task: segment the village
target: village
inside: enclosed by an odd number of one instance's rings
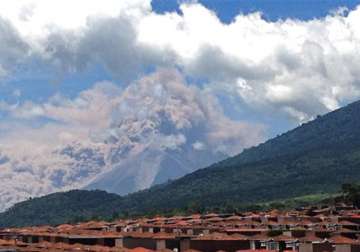
[[[350,206],[344,205],[337,206],[308,207],[289,211],[283,211],[275,210],[263,212],[248,212],[233,214],[195,214],[188,216],[182,216],[146,218],[119,220],[113,222],[95,221],[71,225],[63,224],[55,227],[45,226],[18,228],[8,228],[0,230],[0,251],[98,251],[167,251],[188,252],[193,251],[211,252],[222,251],[233,252],[237,251],[244,252],[297,251],[302,252],[351,252],[360,251],[360,211]]]

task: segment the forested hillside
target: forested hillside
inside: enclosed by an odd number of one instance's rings
[[[5,212],[0,214],[0,227],[15,226],[23,226],[48,224],[53,225],[71,222],[78,222],[93,219],[117,218],[118,209],[122,206],[120,204],[121,196],[97,190],[92,191],[80,190],[75,190],[67,192],[50,194],[46,196],[32,199],[22,202],[16,204],[11,208]]]
[[[66,208],[58,213],[64,221],[76,217],[88,217],[93,214],[110,216],[112,214],[125,216],[129,215],[171,212],[175,210],[202,210],[218,208],[223,209],[243,209],[251,205],[263,202],[275,201],[308,195],[338,192],[342,184],[360,181],[360,102],[357,102],[318,118],[256,147],[249,149],[238,155],[165,184],[159,185],[143,191],[121,197],[115,195],[105,196],[103,201],[89,193],[89,198],[85,200],[81,197],[77,200],[73,199],[70,207],[63,203]],[[40,201],[36,199],[18,204],[8,211],[0,215],[0,225],[6,225],[29,223],[37,224],[39,216],[35,214],[39,208],[47,215],[51,215],[51,207],[55,204],[59,204],[67,194],[58,193],[44,198]],[[52,216],[48,216],[41,221],[52,223]]]

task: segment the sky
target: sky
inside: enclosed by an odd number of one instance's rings
[[[164,62],[146,62],[145,56],[142,62],[131,62],[127,67],[131,64],[143,65],[132,73],[126,73],[128,69],[122,70],[109,69],[123,62],[110,59],[109,55],[99,55],[93,56],[101,59],[90,59],[87,66],[81,66],[73,64],[87,64],[73,61],[82,60],[75,50],[79,50],[67,40],[79,30],[91,30],[90,24],[85,25],[86,18],[99,15],[113,17],[117,17],[116,8],[112,9],[103,5],[112,5],[111,1],[107,1],[103,4],[96,1],[90,1],[92,6],[87,9],[82,9],[86,4],[81,1],[74,7],[66,1],[63,5],[62,11],[67,7],[74,8],[72,12],[73,18],[66,21],[60,13],[54,18],[46,13],[46,8],[53,8],[48,4],[44,4],[40,1],[26,1],[18,0],[16,5],[6,1],[0,5],[5,5],[1,14],[4,22],[14,29],[13,34],[5,34],[7,27],[2,25],[2,37],[11,36],[0,51],[4,59],[1,65],[0,72],[8,72],[0,80],[0,100],[10,104],[20,104],[24,102],[42,102],[59,93],[69,97],[75,97],[80,92],[89,88],[96,82],[106,80],[113,81],[123,87],[140,76],[164,66]],[[203,25],[201,15],[212,14],[218,23],[229,28],[237,16],[249,19],[253,17],[265,22],[269,25],[292,20],[299,23],[303,22],[314,23],[316,19],[329,19],[337,11],[343,11],[342,15],[346,15],[357,7],[360,1],[338,0],[292,0],[288,1],[274,0],[267,1],[261,0],[213,0],[193,1],[165,0],[142,1],[138,0],[131,4],[118,4],[118,10],[127,6],[136,8],[140,6],[170,24],[170,20],[165,20],[167,15],[177,15],[184,18],[181,6],[190,5],[186,7],[190,15],[197,15],[199,26]],[[268,128],[267,136],[271,137],[297,125],[299,118],[289,118],[280,111],[275,110],[270,113],[262,108],[258,109],[232,94],[235,90],[225,88],[216,94],[221,101],[226,113],[232,118],[249,120],[255,122],[265,123]],[[199,77],[197,73],[184,73],[192,82],[206,88],[207,82],[211,83],[206,73]],[[329,108],[318,108],[306,112],[299,121],[305,121],[317,114],[327,112]],[[357,98],[337,99],[331,101],[338,107]],[[155,46],[164,46],[171,41],[146,41],[152,43],[160,42]],[[94,50],[107,45],[104,41],[98,40],[99,45],[94,45]],[[251,28],[245,26],[236,28],[233,24],[235,33]],[[174,62],[175,67],[185,72],[183,63]],[[209,39],[208,44],[214,42],[212,37],[205,38],[207,34],[203,33],[204,39]],[[268,48],[264,47],[259,49],[265,51],[278,45],[274,44]],[[198,13],[190,14],[190,9],[198,9]],[[131,56],[131,52],[126,56],[119,51],[119,57]],[[144,26],[144,30],[149,30],[157,28]],[[54,52],[45,51],[53,45]],[[12,9],[12,15],[4,12],[8,9]],[[3,120],[10,119],[2,112]],[[14,48],[6,52],[10,43]],[[184,40],[197,39],[193,36],[187,39],[185,35]],[[305,112],[300,110],[293,113],[301,114]],[[236,37],[228,37],[228,43]],[[157,58],[169,56],[164,53]],[[76,12],[82,12],[77,19]],[[282,32],[292,33],[284,28]],[[175,49],[182,49],[174,43]],[[208,14],[201,13],[200,7]],[[240,44],[235,50],[241,51]],[[151,36],[150,32],[145,33],[147,37]],[[30,36],[32,45],[28,45]],[[268,51],[263,53],[268,57]],[[99,14],[95,9],[100,8]],[[79,37],[75,39],[89,39]],[[189,23],[195,21],[189,19]],[[260,42],[257,46],[262,47]],[[231,54],[223,57],[233,56]],[[278,86],[274,88],[283,89]],[[20,38],[15,37],[20,34]],[[252,57],[247,55],[247,59]]]
[[[345,7],[349,9],[353,9],[358,5],[359,1],[349,0],[289,0],[287,1],[281,0],[207,0],[197,1],[207,8],[215,12],[222,22],[229,23],[240,13],[245,14],[256,12],[262,12],[263,16],[266,20],[275,21],[279,19],[288,19],[286,18],[305,20],[309,20],[326,16],[330,12],[339,8],[340,7]],[[162,13],[175,11],[180,12],[179,4],[182,1],[172,0],[167,1],[163,0],[154,0],[152,3],[153,10],[159,13]]]
[[[60,148],[74,143],[84,146],[93,146],[109,154],[108,146],[98,145],[118,132],[116,126],[124,122],[132,122],[128,132],[139,130],[139,122],[155,120],[160,110],[168,115],[175,127],[167,136],[156,131],[151,139],[170,149],[185,144],[192,133],[184,137],[179,131],[198,132],[199,128],[206,128],[202,139],[191,143],[194,149],[214,148],[230,156],[308,121],[321,114],[329,112],[360,98],[360,1],[336,0],[207,0],[200,1],[160,0],[53,0],[16,0],[0,2],[0,181],[15,179],[24,185],[30,179],[41,185],[34,192],[33,185],[21,190],[18,199],[30,194],[39,194],[51,191],[52,186],[45,181],[53,179],[44,173],[67,174],[67,170],[51,171],[42,167],[67,167],[71,161],[52,156]],[[72,169],[68,176],[68,183],[79,187],[84,182],[76,180]],[[0,200],[10,196],[8,192],[0,192]]]

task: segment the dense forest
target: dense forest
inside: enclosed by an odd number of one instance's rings
[[[235,211],[245,209],[256,209],[273,204],[273,206],[285,206],[299,199],[305,198],[309,195],[324,195],[338,193],[342,184],[360,181],[360,102],[356,102],[326,115],[318,117],[314,120],[255,147],[246,150],[236,156],[195,172],[173,181],[122,197],[99,191],[88,192],[84,191],[74,191],[66,193],[59,193],[17,204],[6,212],[0,215],[0,226],[42,224],[48,223],[53,224],[92,218],[109,218],[119,216],[149,215],[159,213],[168,213],[217,210],[222,211]]]
[[[5,212],[0,214],[0,228],[9,227],[44,225],[57,225],[65,223],[76,223],[93,220],[101,220],[110,221],[122,218],[151,217],[155,216],[159,214],[167,216],[180,215],[186,215],[196,213],[207,213],[211,212],[226,213],[234,213],[247,210],[255,211],[273,209],[291,209],[302,206],[311,206],[317,204],[331,204],[339,197],[338,194],[333,195],[325,194],[309,195],[276,201],[263,202],[255,204],[242,205],[238,204],[229,204],[221,206],[211,205],[205,207],[201,207],[197,204],[191,203],[185,207],[181,207],[165,209],[154,209],[151,211],[133,211],[126,208],[122,197],[118,195],[108,193],[104,191],[94,190],[90,191],[86,190],[73,190],[67,192],[50,194],[45,196],[28,200],[17,204]]]

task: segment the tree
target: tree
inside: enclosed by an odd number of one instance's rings
[[[347,183],[342,185],[342,191],[343,197],[345,201],[354,205],[355,207],[360,208],[360,185],[356,184],[353,184]]]

